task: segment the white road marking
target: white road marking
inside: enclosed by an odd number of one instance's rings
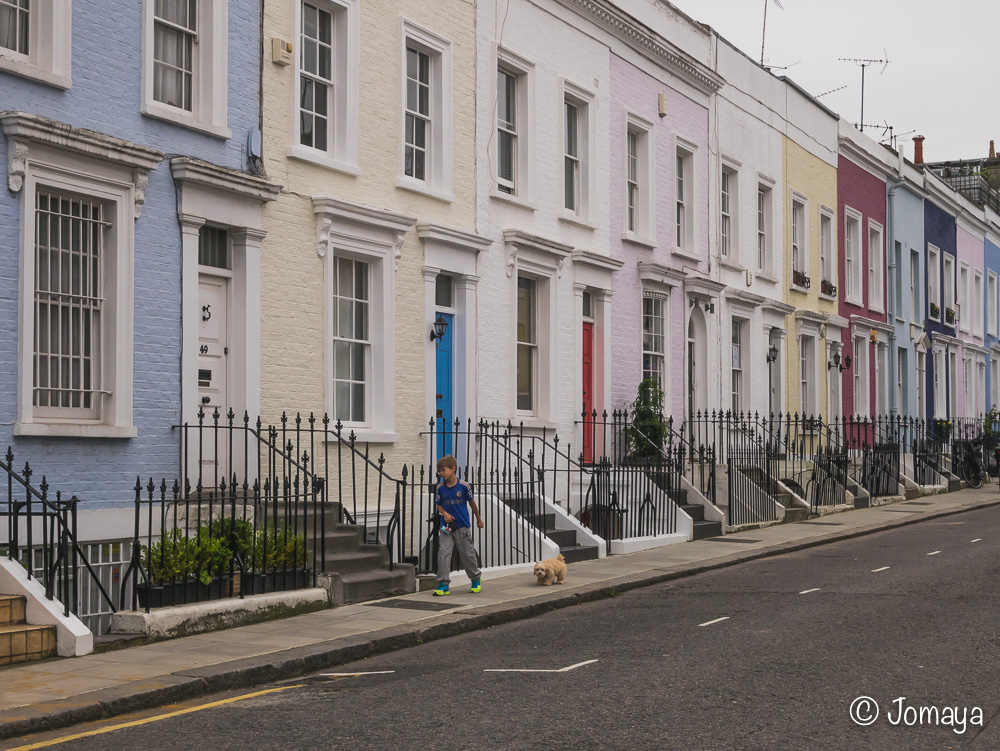
[[[942,552],[942,551],[939,550],[928,553],[927,555],[930,556],[936,555]]]
[[[697,625],[700,627],[708,626],[724,621],[730,618],[726,616],[722,617],[703,623]]]
[[[564,673],[589,664],[596,663],[598,659],[594,659],[585,661],[559,669],[484,669],[484,672],[512,672],[535,673]]]
[[[975,543],[980,541],[983,539],[981,538],[977,538],[970,541],[971,543]]]
[[[395,672],[394,670],[387,670],[385,671],[353,672],[341,673],[334,673],[318,674],[322,677],[355,677],[367,675],[391,674]]]
[[[814,588],[803,591],[802,591],[798,594],[802,595],[810,593],[817,591],[818,591],[822,588]]]
[[[890,568],[889,566],[886,566],[872,570],[872,572],[880,572],[886,570]]]

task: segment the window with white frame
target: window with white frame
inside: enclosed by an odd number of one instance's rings
[[[516,376],[517,386],[517,410],[526,413],[534,413],[537,408],[538,382],[538,332],[537,328],[538,306],[537,281],[533,278],[518,275],[517,286],[517,372]]]
[[[743,411],[744,398],[744,319],[733,317],[731,324],[731,408],[733,413],[739,413]]]
[[[973,315],[970,308],[971,296],[971,291],[970,284],[971,278],[969,266],[962,262],[960,266],[958,287],[957,290],[957,309],[956,311],[960,328],[964,331],[971,332],[971,326]]]
[[[399,186],[450,199],[452,162],[451,129],[452,110],[451,89],[451,42],[403,20],[404,49],[403,80],[404,97],[401,145],[402,149]]]
[[[982,272],[975,270],[973,274],[972,307],[972,316],[973,334],[980,338],[983,337],[983,277]]]
[[[895,287],[895,311],[888,311],[894,315],[899,319],[904,319],[903,302],[904,276],[903,255],[903,248],[901,243],[897,241],[893,243],[894,262],[893,267],[894,270],[892,279],[887,279],[887,283],[892,283]]]
[[[580,198],[581,167],[580,162],[580,114],[578,105],[574,101],[564,100],[564,209],[575,213],[579,210]]]
[[[945,363],[945,359],[943,351],[935,349],[932,356],[933,376],[934,416],[936,418],[944,417],[947,413],[947,406],[945,392],[945,374],[944,369]]]
[[[948,413],[951,417],[957,415],[958,372],[958,359],[957,352],[951,352],[947,354],[948,368],[948,378],[949,390]]]
[[[869,293],[869,308],[879,311],[883,311],[884,301],[884,271],[883,234],[882,226],[869,220],[868,247],[869,271],[868,275]]]
[[[977,416],[983,411],[989,409],[989,405],[985,404],[986,396],[986,365],[984,360],[977,356],[976,363],[976,395],[971,416]]]
[[[500,50],[497,71],[497,108],[496,161],[497,191],[503,194],[527,198],[530,194],[529,178],[531,171],[529,152],[530,144],[528,129],[530,119],[528,110],[531,102],[530,91],[532,66],[519,58],[504,50]]]
[[[0,0],[0,69],[31,78],[63,88],[70,88],[71,11],[70,0],[50,0],[46,2],[35,0]]]
[[[675,221],[676,227],[675,240],[677,249],[689,253],[695,253],[695,243],[694,208],[696,199],[695,192],[694,165],[694,153],[691,149],[678,145],[676,149],[675,160]]]
[[[736,169],[724,164],[720,175],[720,211],[721,215],[720,232],[720,255],[734,262],[739,262],[739,247],[737,238],[738,230],[738,173]]]
[[[916,354],[916,380],[915,385],[916,407],[916,412],[915,416],[922,419],[926,418],[925,388],[926,380],[926,351],[918,350]]]
[[[822,281],[834,284],[833,259],[833,233],[834,219],[831,211],[821,207],[820,216],[820,261]],[[833,294],[825,289],[821,289],[826,294]]]
[[[653,243],[655,236],[653,192],[653,134],[651,124],[626,112],[625,134],[625,218],[626,238]]]
[[[642,301],[642,348],[643,378],[653,379],[661,389],[665,388],[665,318],[666,296],[658,293],[645,292]]]
[[[987,333],[992,336],[997,336],[997,316],[998,308],[997,304],[998,286],[997,274],[989,270],[987,278],[987,291],[986,298],[987,320]]]
[[[910,294],[909,298],[910,302],[910,321],[915,323],[919,321],[923,311],[922,300],[922,288],[920,282],[920,260],[918,251],[911,250],[910,255],[910,272],[909,276]],[[902,304],[900,300],[900,308],[902,311]]]
[[[955,288],[956,281],[955,274],[955,263],[954,256],[945,253],[943,257],[943,271],[944,305],[945,309],[943,312],[945,324],[954,326],[957,313],[956,309]],[[951,314],[949,321],[949,310]]]
[[[928,297],[929,306],[928,315],[932,320],[938,321],[942,320],[940,279],[941,275],[940,260],[940,254],[939,249],[929,244],[928,248],[927,275]]]
[[[793,196],[791,206],[791,232],[792,256],[793,284],[805,287],[803,277],[808,275],[806,212],[806,204],[803,200]]]
[[[756,256],[757,270],[766,272],[770,267],[772,233],[771,229],[772,195],[772,188],[759,182],[757,192],[757,208],[756,213],[757,219]]]
[[[799,342],[800,350],[799,354],[800,364],[800,407],[802,416],[813,416],[817,411],[817,406],[815,402],[816,366],[816,354],[815,349],[816,341],[814,337],[802,335]]]
[[[582,219],[588,219],[590,212],[590,191],[591,174],[590,155],[592,127],[591,123],[593,95],[564,80],[563,123],[564,127],[563,140],[564,159],[563,164],[564,199],[563,206],[566,212]]]
[[[230,135],[227,119],[228,77],[228,4],[222,0],[145,0],[144,11],[142,113],[225,137]]]
[[[861,416],[867,416],[870,412],[868,349],[868,342],[865,336],[853,336],[854,356],[852,366],[854,368],[853,383],[854,413]]]
[[[346,424],[361,425],[368,423],[370,396],[369,379],[372,341],[370,337],[371,301],[369,264],[365,261],[348,257],[336,257],[334,273],[335,285],[332,298],[333,332],[333,418]]]
[[[897,347],[897,378],[896,411],[900,414],[906,414],[905,405],[905,401],[909,377],[908,358],[908,350],[904,347]]]
[[[845,271],[845,298],[850,302],[857,305],[862,305],[862,299],[861,214],[848,208],[845,213],[845,231],[844,235],[845,251],[844,255]]]

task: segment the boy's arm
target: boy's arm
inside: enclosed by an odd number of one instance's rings
[[[469,503],[473,513],[476,519],[477,527],[481,529],[484,527],[484,523],[482,519],[477,505],[475,501],[470,497]]]

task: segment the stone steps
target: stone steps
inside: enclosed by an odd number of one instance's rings
[[[0,666],[45,659],[56,655],[56,626],[39,626],[26,623],[26,597],[11,595],[0,595]]]

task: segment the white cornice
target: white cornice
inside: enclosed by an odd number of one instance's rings
[[[425,244],[434,243],[447,246],[477,254],[488,249],[493,243],[492,239],[475,234],[454,229],[441,225],[424,222],[416,224],[417,235]]]
[[[621,268],[625,263],[621,260],[597,253],[580,249],[572,251],[571,258],[574,264],[593,267],[599,270],[613,273]]]
[[[314,213],[317,219],[318,242],[317,253],[321,258],[325,258],[336,235],[350,237],[359,230],[378,235],[382,245],[391,247],[394,259],[394,268],[398,270],[403,240],[407,231],[417,222],[416,218],[379,208],[371,207],[326,194],[317,194],[312,197]]]
[[[556,270],[560,273],[564,262],[574,250],[572,246],[515,229],[508,229],[503,232],[504,241],[508,248],[506,269],[508,278],[512,276],[518,257],[527,254],[532,256],[543,265]]]
[[[695,60],[653,31],[639,23],[626,13],[605,0],[555,0],[593,22],[655,63],[669,70],[706,95],[714,94],[726,82],[708,67]]]
[[[282,186],[270,182],[264,178],[189,157],[175,157],[170,160],[171,171],[175,181],[179,183],[190,183],[251,197],[263,202],[276,201]]]
[[[776,300],[770,300],[765,302],[761,306],[763,310],[783,315],[788,315],[794,313],[796,309],[795,306]]]
[[[639,280],[658,283],[673,287],[680,286],[687,276],[686,272],[655,261],[644,262],[640,261],[637,265],[639,273]]]
[[[724,295],[731,305],[747,308],[754,308],[758,307],[768,299],[763,296],[737,289],[730,288],[725,290]]]
[[[852,327],[858,326],[881,331],[888,333],[892,333],[895,329],[893,325],[863,316],[852,314],[849,319]]]

